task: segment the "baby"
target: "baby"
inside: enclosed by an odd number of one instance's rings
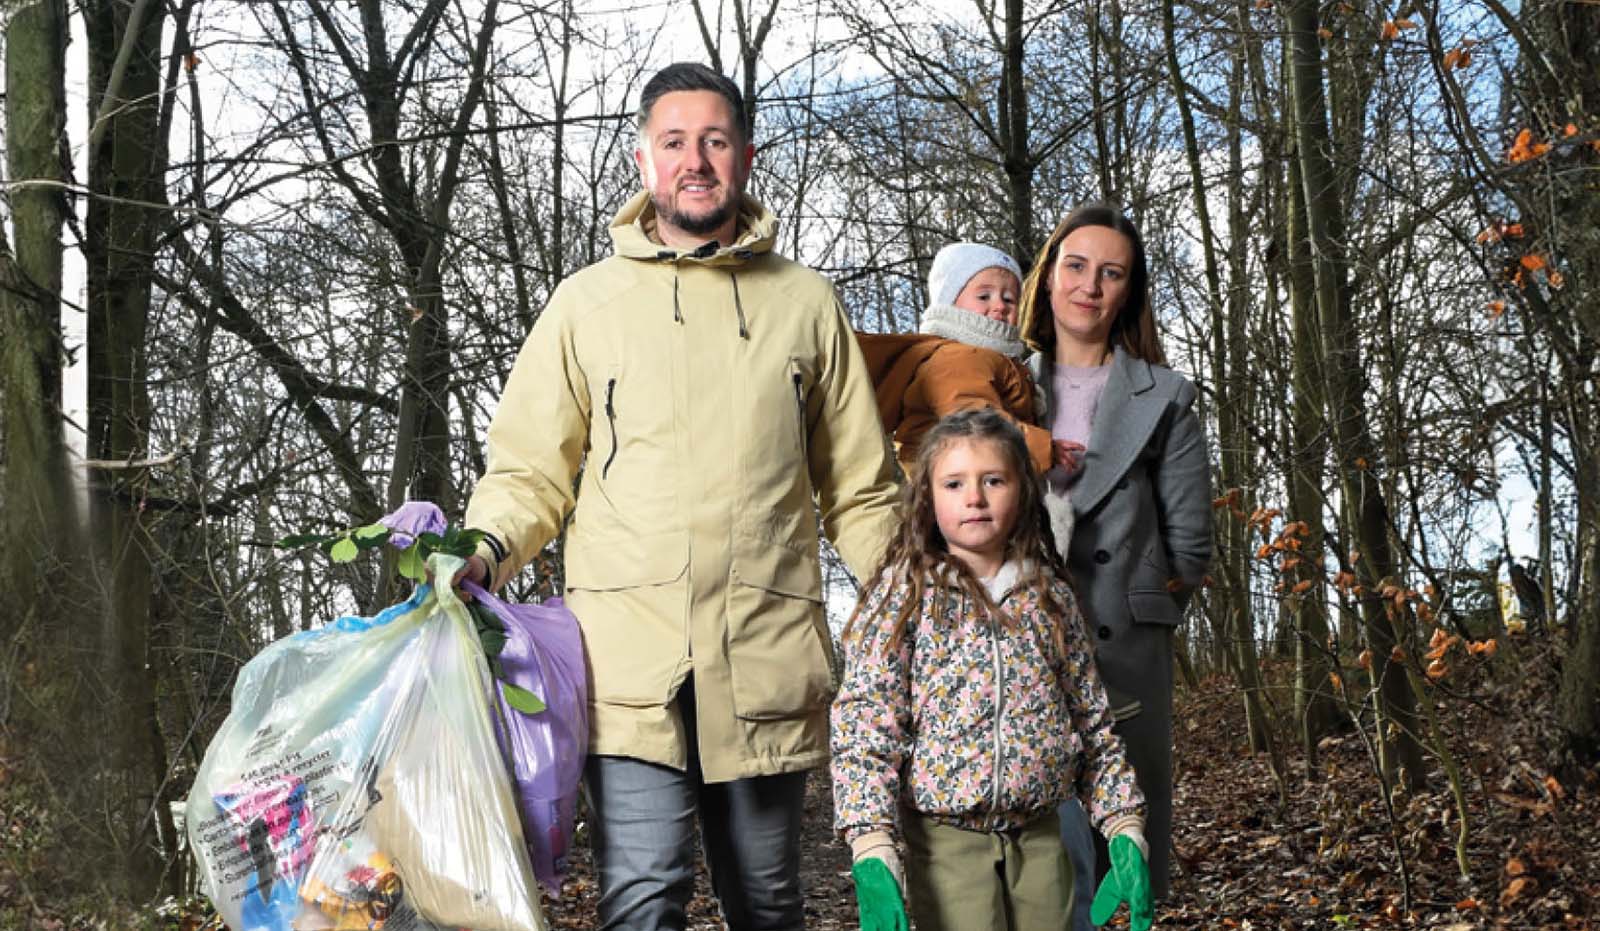
[[[916,459],[923,435],[946,414],[981,406],[998,410],[1021,429],[1032,465],[1042,475],[1070,453],[1053,444],[1049,428],[1037,426],[1044,415],[1032,378],[1021,360],[1027,351],[1015,322],[1022,270],[1010,255],[983,244],[963,242],[945,245],[934,258],[928,278],[929,304],[917,334],[857,334],[872,379],[883,427],[894,439],[898,460],[907,475]],[[1051,525],[1059,546],[1064,548],[1071,532],[1072,514],[1063,497],[1051,503]]]

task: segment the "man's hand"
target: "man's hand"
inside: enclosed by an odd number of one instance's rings
[[[1084,444],[1071,441],[1057,440],[1052,440],[1052,462],[1054,466],[1062,469],[1068,478],[1075,476],[1082,468],[1084,455],[1086,451]]]
[[[1103,926],[1115,913],[1124,901],[1129,905],[1129,920],[1131,931],[1148,931],[1153,922],[1153,907],[1148,866],[1136,843],[1128,835],[1122,834],[1110,840],[1109,851],[1111,869],[1102,881],[1091,903],[1091,923]]]
[[[489,589],[488,567],[486,561],[480,556],[474,554],[468,557],[463,567],[459,570],[451,581],[451,586],[459,599],[465,603],[469,603],[474,600],[473,596],[462,589],[462,582],[467,581],[477,582],[485,590]]]

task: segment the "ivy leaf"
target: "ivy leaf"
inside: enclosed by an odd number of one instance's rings
[[[509,683],[502,682],[501,686],[507,702],[515,709],[525,714],[536,714],[546,710],[546,705],[536,696],[531,692]]]
[[[469,605],[469,613],[473,619],[480,642],[486,656],[493,664],[503,650],[507,640],[506,628],[503,621],[491,611],[479,603],[475,602]]]
[[[358,546],[350,537],[346,536],[339,539],[332,545],[328,552],[329,557],[336,563],[350,563],[357,557],[359,550]]]
[[[426,581],[426,572],[425,565],[419,551],[419,547],[414,546],[401,552],[396,564],[397,571],[404,577],[419,582]]]

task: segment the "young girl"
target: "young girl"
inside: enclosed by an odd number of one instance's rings
[[[1096,897],[1096,915],[1107,919],[1120,901],[1129,901],[1135,931],[1149,927],[1151,919],[1142,835],[1143,803],[1112,722],[1072,591],[1064,580],[1024,441],[1016,427],[993,409],[972,409],[944,417],[925,436],[903,499],[901,523],[845,632],[845,679],[832,709],[832,770],[837,827],[851,843],[863,931],[904,931],[903,889],[920,931],[987,929],[1065,930],[1073,894],[1071,872],[1061,846],[1056,806],[1069,796],[1077,796],[1114,846],[1113,868]],[[897,833],[907,853],[903,872],[896,850]]]

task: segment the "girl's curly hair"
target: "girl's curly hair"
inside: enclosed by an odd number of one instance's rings
[[[1005,547],[1004,558],[1032,571],[1018,580],[1035,588],[1049,614],[1063,623],[1073,606],[1058,602],[1051,581],[1068,579],[1065,566],[1057,551],[1043,499],[1042,480],[1032,466],[1023,435],[1017,426],[997,411],[987,408],[972,408],[945,415],[924,437],[897,509],[899,524],[845,629],[846,639],[860,632],[855,628],[869,593],[887,581],[905,586],[908,594],[894,618],[887,648],[893,651],[903,638],[908,621],[917,613],[931,585],[942,614],[944,599],[959,593],[981,605],[990,614],[1008,622],[972,571],[959,559],[952,556],[934,517],[932,474],[936,459],[959,442],[992,442],[1019,482],[1018,517]],[[1064,635],[1058,622],[1055,637],[1060,650]]]

